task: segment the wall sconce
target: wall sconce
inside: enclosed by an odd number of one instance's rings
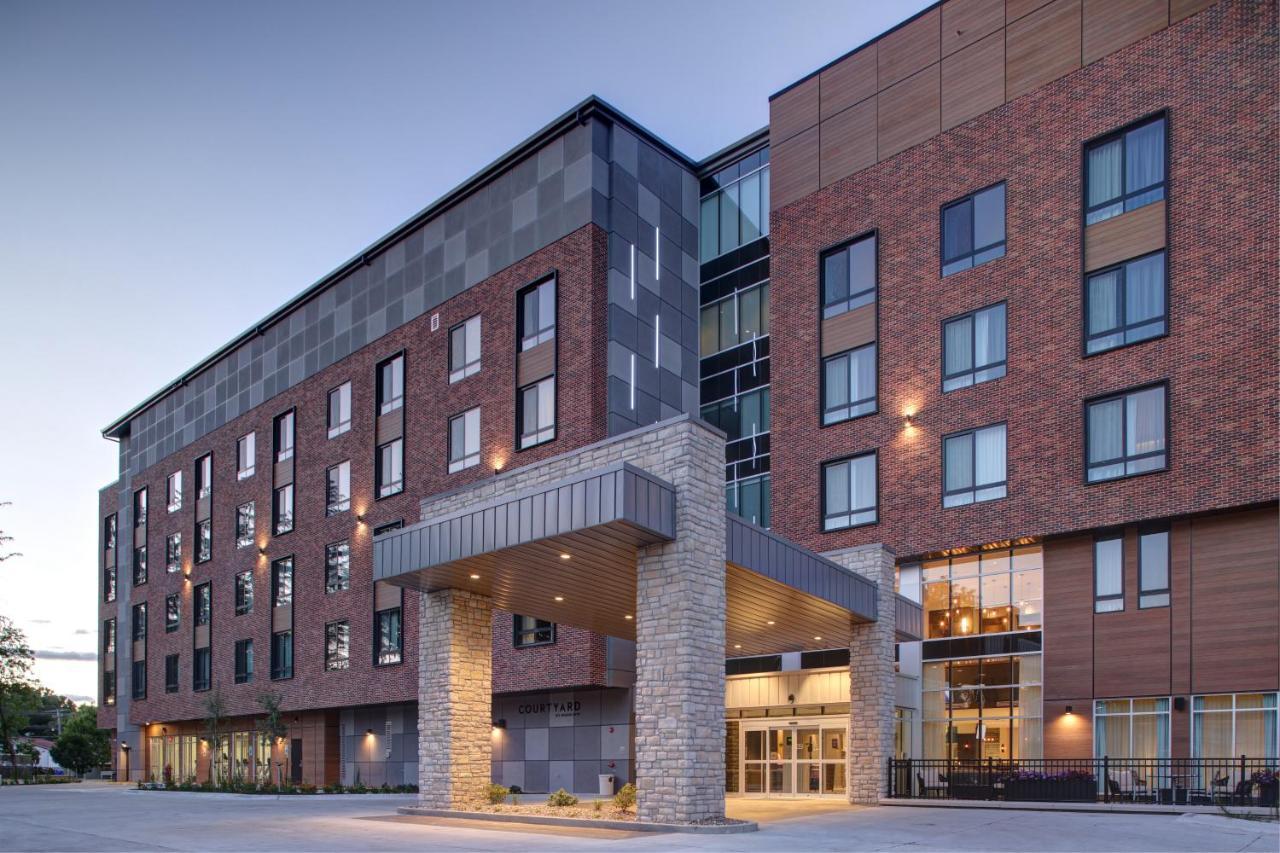
[[[368,728],[365,732],[366,737],[373,737],[374,735],[374,731],[372,728]]]
[[[788,703],[794,705],[795,703],[795,698],[794,694],[789,694],[787,698],[788,699]]]
[[[1065,715],[1070,716],[1074,714],[1073,707],[1072,705],[1067,705],[1065,708]]]
[[[356,519],[359,524],[365,524],[365,516],[363,512],[357,514]]]
[[[915,426],[916,413],[912,412],[908,412],[904,414],[904,428],[910,428]]]
[[[507,726],[507,722],[505,718],[499,718],[494,721],[493,726],[496,729],[505,729]]]
[[[258,549],[258,553],[262,556],[266,555],[267,551],[265,546],[260,546]]]

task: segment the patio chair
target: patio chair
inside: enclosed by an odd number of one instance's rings
[[[922,773],[917,772],[917,781],[923,797],[929,798],[935,795],[940,798],[944,798],[946,795],[947,787],[945,774],[939,774],[939,779],[944,784],[932,785],[927,784],[925,779]]]

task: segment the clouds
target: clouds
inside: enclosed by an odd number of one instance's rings
[[[36,650],[34,654],[37,659],[46,660],[91,661],[97,661],[97,656],[96,652],[82,652],[51,649],[47,650]]]
[[[73,632],[75,636],[76,635],[88,635],[92,632],[86,629],[77,629]]]

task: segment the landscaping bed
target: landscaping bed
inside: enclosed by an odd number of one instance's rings
[[[184,782],[180,783],[150,782],[138,781],[137,790],[173,791],[184,792],[277,795],[368,794],[409,794],[418,792],[418,785],[406,785],[370,787],[362,785],[346,786],[335,784],[319,787],[310,784],[290,785],[259,784],[243,782],[237,782],[221,784]]]

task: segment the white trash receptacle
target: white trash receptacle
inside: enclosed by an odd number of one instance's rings
[[[602,796],[612,797],[615,793],[614,789],[615,783],[615,776],[610,774],[600,774],[598,777],[598,794]]]

